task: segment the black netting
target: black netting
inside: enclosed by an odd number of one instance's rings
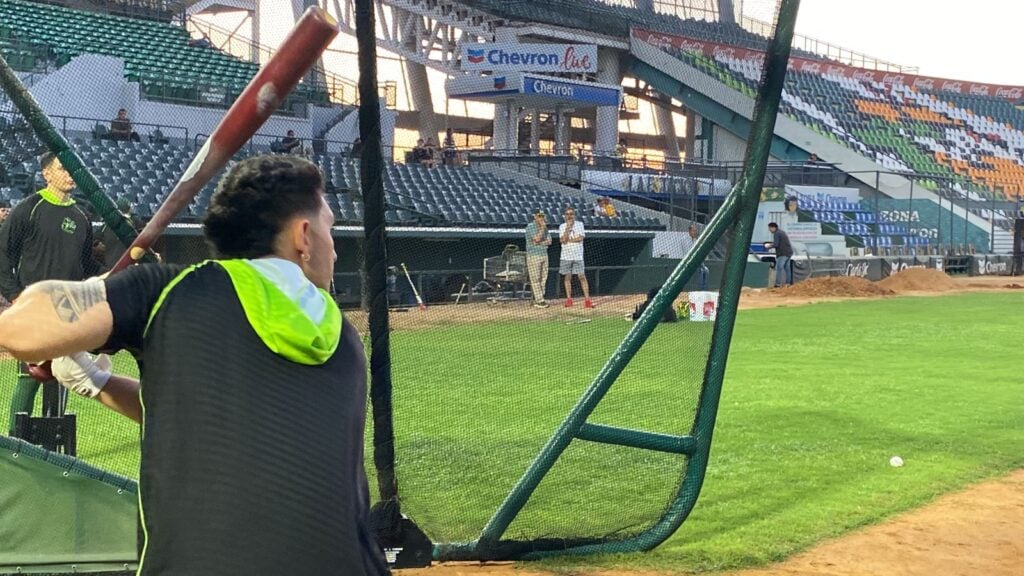
[[[234,158],[266,153],[304,155],[324,171],[327,201],[336,215],[337,266],[334,285],[338,303],[370,342],[369,306],[386,298],[390,328],[391,386],[381,390],[394,404],[373,414],[379,432],[394,427],[394,465],[401,509],[438,544],[473,542],[629,333],[647,302],[668,279],[722,204],[739,172],[688,170],[629,150],[599,150],[589,142],[572,142],[555,162],[508,158],[474,130],[461,131],[452,141],[481,144],[477,154],[443,143],[444,133],[431,135],[440,146],[432,150],[393,147],[396,117],[386,110],[375,130],[385,134],[384,164],[366,158],[353,103],[354,82],[327,88],[312,74]],[[160,22],[99,21],[85,13],[13,0],[0,0],[2,52],[27,86],[86,61],[96,75],[128,87],[116,97],[88,85],[72,96],[36,90],[49,120],[109,196],[140,228],[157,210],[265,55],[233,56],[210,46],[210,38]],[[687,455],[574,439],[502,535],[513,557],[525,550],[624,539],[653,526],[680,491],[697,491],[706,461]],[[695,435],[718,302],[726,277],[733,286],[742,280],[742,270],[724,274],[729,234],[723,234],[668,308],[674,319],[659,324],[587,421],[592,424],[683,438]],[[78,415],[77,453],[86,463],[135,478],[138,465],[138,426],[91,401],[72,396],[66,410]],[[0,202],[17,208],[45,185],[38,159],[45,148],[10,100],[0,95]],[[199,224],[215,185],[212,181],[173,223],[154,248],[168,263],[191,264],[209,257]],[[83,24],[132,27],[154,38],[152,46],[119,47],[90,35],[81,46],[71,46],[63,29]],[[363,215],[374,210],[361,183],[369,176],[383,181],[384,218],[369,227],[385,226],[387,258],[382,262],[365,238]],[[123,249],[82,199],[77,197],[97,241],[90,253],[98,273],[112,264]],[[0,406],[19,396],[17,364],[9,358],[0,360]],[[551,111],[530,117],[541,136],[540,150],[555,150]],[[373,426],[367,426],[367,472],[374,478],[393,464],[386,458],[374,460]],[[134,360],[122,354],[115,359],[117,372],[138,374]],[[368,291],[374,269],[385,271],[384,293]],[[561,238],[569,209],[581,227]],[[749,95],[755,89],[718,74],[718,79]],[[527,229],[538,212],[544,214],[547,230]],[[606,2],[600,14],[635,14]],[[588,112],[576,119],[598,136]],[[104,100],[105,106],[74,106],[80,100]],[[576,275],[567,294],[561,273]],[[552,242],[530,248],[536,233]],[[662,13],[648,25],[680,18]],[[55,32],[29,24],[31,14]],[[41,411],[40,393],[32,413]]]

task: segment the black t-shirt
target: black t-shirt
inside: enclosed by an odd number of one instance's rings
[[[180,274],[180,268],[158,264],[136,266],[106,279],[107,297],[115,322],[105,350],[128,349],[139,355],[144,414],[140,487],[144,539],[140,553],[141,575],[375,575],[389,572],[368,526],[368,490],[363,462],[363,438],[366,398],[365,360],[359,335],[347,321],[343,322],[341,339],[334,354],[321,365],[300,365],[271,352],[250,325],[231,280],[224,268],[212,262]]]
[[[26,198],[15,207],[0,227],[0,291],[7,300],[14,300],[28,285],[45,280],[58,280],[79,281],[96,274],[100,268],[92,253],[93,239],[92,224],[84,212],[72,201],[59,203],[53,193],[43,190]]]

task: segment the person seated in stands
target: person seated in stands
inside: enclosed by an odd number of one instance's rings
[[[596,216],[603,216],[612,217],[617,216],[617,211],[607,196],[602,196],[597,199],[592,213]]]
[[[617,217],[617,210],[611,202],[609,197],[605,196],[603,199],[604,216],[613,217]]]
[[[293,130],[288,130],[285,138],[282,139],[280,143],[280,152],[289,154],[294,153],[301,147],[301,140],[296,137]]]
[[[126,109],[122,108],[118,110],[117,117],[111,123],[109,133],[109,138],[113,140],[125,141],[130,140],[140,143],[140,136],[133,130],[131,122],[128,118]]]
[[[422,163],[426,158],[426,151],[424,145],[424,140],[421,138],[417,140],[416,145],[412,149],[412,155],[411,159],[413,163]]]
[[[435,167],[435,162],[437,146],[433,139],[434,138],[427,138],[424,148],[425,152],[425,158],[423,163],[429,168]]]
[[[196,39],[192,39],[188,40],[187,44],[191,47],[208,48],[212,48],[213,44],[209,38],[205,33],[202,33],[202,38]]]

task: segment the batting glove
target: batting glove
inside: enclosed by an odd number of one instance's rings
[[[51,372],[61,385],[73,392],[82,396],[93,398],[97,396],[110,378],[112,365],[109,356],[103,354],[95,356],[86,352],[79,352],[72,355],[60,357],[52,361]]]

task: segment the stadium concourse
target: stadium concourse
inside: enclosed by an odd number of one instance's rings
[[[996,408],[1017,390],[999,380],[1015,328],[991,309],[1014,306],[1024,261],[1024,88],[917,75],[915,69],[796,36],[773,125],[754,112],[773,108],[763,70],[777,30],[744,10],[776,14],[773,0],[375,0],[380,111],[369,129],[356,96],[356,0],[321,2],[343,34],[230,163],[263,154],[300,154],[320,167],[334,223],[333,298],[385,362],[374,363],[366,467],[390,559],[403,566],[458,559],[492,560],[651,550],[651,573],[758,565],[924,503],[932,496],[1020,467],[1005,448],[1019,438],[1002,426],[1020,413]],[[109,199],[139,228],[157,211],[224,116],[294,22],[302,4],[247,0],[0,0],[0,54]],[[0,499],[34,519],[29,529],[0,509],[0,536],[18,544],[0,548],[0,572],[28,567],[62,573],[130,568],[134,566],[139,429],[72,397],[78,435],[48,432],[52,451],[0,436],[0,467],[22,474],[20,483],[0,487]],[[44,143],[8,93],[0,93],[0,206],[17,208],[44,186],[39,162]],[[991,357],[991,371],[954,400],[931,388],[932,412],[917,414],[918,377],[941,359],[971,355],[942,348],[958,330],[957,344]],[[166,263],[188,265],[211,258],[201,224],[216,186],[215,178],[177,215],[154,247]],[[873,460],[893,440],[925,454],[908,460],[906,484],[891,483]],[[796,286],[777,289],[771,221],[791,239]],[[94,258],[108,263],[119,245],[86,197],[74,198],[94,222]],[[723,414],[727,443],[710,449],[737,311],[736,348],[748,363],[732,358]],[[987,429],[975,413],[950,423],[926,418],[947,408],[988,410],[1000,433]],[[6,353],[0,357],[0,403],[5,409],[20,368]],[[957,449],[927,435],[978,439],[977,460],[961,465]],[[918,365],[861,378],[846,359],[874,347],[864,367]],[[684,322],[650,322],[640,309],[674,307]],[[499,573],[522,568],[453,565],[437,574]],[[932,377],[951,387],[970,369],[951,363]],[[587,280],[594,307],[561,278],[563,270]],[[555,560],[554,568],[604,574],[585,560]],[[368,153],[362,138],[379,132],[385,162]],[[1001,575],[1010,546],[977,571]],[[920,416],[902,427],[886,420],[897,407]],[[1020,525],[992,511],[983,521],[1015,529]],[[136,375],[136,362],[122,354],[114,365]],[[764,181],[744,178],[764,158]],[[777,332],[798,343],[790,349],[769,340]],[[560,230],[570,209],[581,227]],[[1019,473],[994,490],[1019,487]],[[52,503],[53,517],[30,512]],[[585,250],[562,247],[582,237]],[[687,533],[691,510],[701,523]]]

